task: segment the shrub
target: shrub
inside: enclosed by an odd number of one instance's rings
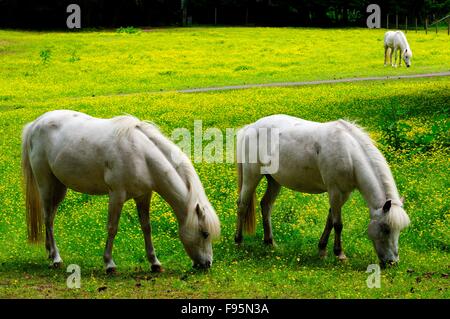
[[[129,27],[121,27],[116,30],[117,33],[121,33],[134,34],[139,33],[141,30],[132,26],[127,26]]]
[[[39,55],[43,64],[47,64],[50,61],[51,57],[51,50],[49,49],[43,49],[45,50],[41,50]]]

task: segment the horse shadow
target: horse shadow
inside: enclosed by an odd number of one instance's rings
[[[321,258],[318,252],[317,243],[305,242],[306,243],[290,242],[277,243],[273,246],[264,244],[262,240],[255,236],[244,239],[246,240],[240,245],[231,244],[224,247],[223,250],[231,251],[230,256],[224,257],[220,252],[214,253],[217,255],[216,262],[223,263],[237,261],[241,263],[264,263],[269,266],[275,263],[286,263],[286,269],[294,271],[306,267],[313,269],[334,269],[338,266],[344,270],[349,270],[363,272],[367,270],[368,265],[378,263],[376,256],[370,252],[363,253],[351,250],[346,251],[348,259],[344,261],[340,261],[333,253],[332,245],[328,245],[328,254],[325,258]]]

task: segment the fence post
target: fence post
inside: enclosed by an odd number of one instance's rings
[[[415,32],[417,33],[418,24],[418,20],[416,16],[415,21]]]
[[[448,35],[450,35],[450,16],[447,20],[448,24]]]
[[[386,29],[389,29],[389,14],[387,14],[386,23]]]
[[[181,3],[181,8],[182,14],[181,12],[182,18],[181,16],[182,22],[181,20],[183,28],[184,27],[187,25],[187,4],[185,0],[182,0]]]
[[[396,14],[396,30],[398,30],[398,14]]]
[[[408,29],[408,18],[406,15],[405,20],[405,33],[407,33]]]
[[[249,10],[248,6],[246,9],[245,24],[248,25]]]
[[[217,7],[215,7],[214,10],[214,24],[217,25]]]
[[[435,23],[436,27],[435,26],[436,30],[436,35],[438,32],[438,23]]]
[[[428,18],[426,18],[425,21],[425,29],[427,35],[428,29]]]

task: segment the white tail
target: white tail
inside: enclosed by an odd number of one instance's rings
[[[24,186],[26,209],[26,217],[28,232],[28,240],[33,243],[41,242],[42,238],[42,224],[43,216],[39,192],[29,159],[30,139],[30,128],[32,123],[28,123],[24,128],[22,136],[22,169]]]

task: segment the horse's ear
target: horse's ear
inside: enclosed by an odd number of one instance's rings
[[[391,200],[387,200],[383,207],[383,212],[386,213],[390,210],[391,206]]]
[[[190,192],[192,189],[192,187],[189,179],[187,179],[186,184],[187,190]]]
[[[200,206],[197,202],[195,210],[197,215],[200,220],[203,220],[205,216],[205,214],[203,210]]]

